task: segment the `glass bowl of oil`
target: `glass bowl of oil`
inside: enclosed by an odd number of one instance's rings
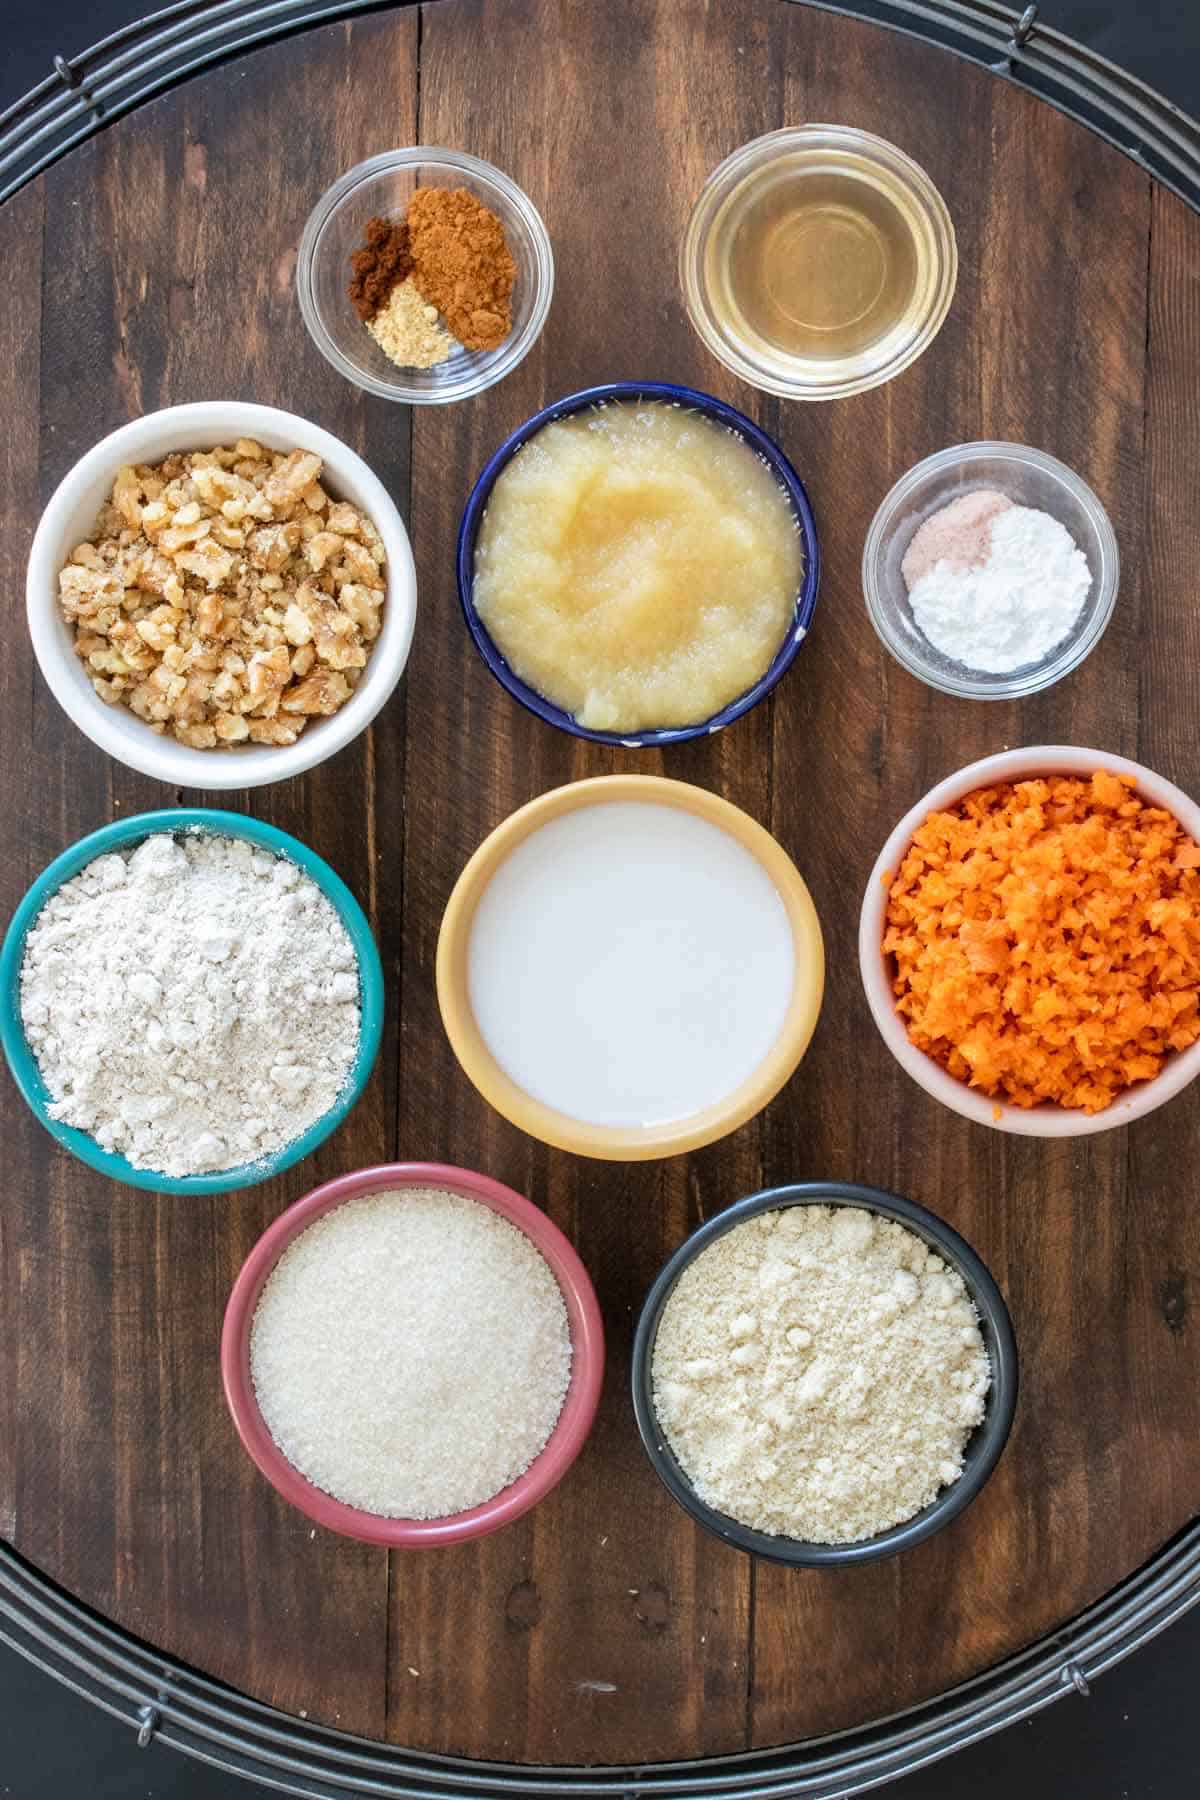
[[[754,387],[788,398],[822,400],[863,392],[900,374],[927,348],[946,317],[957,279],[957,253],[953,225],[942,197],[924,170],[902,151],[877,136],[854,128],[815,124],[778,130],[743,145],[714,170],[697,200],[681,246],[680,273],[689,316],[702,341],[719,360]]]

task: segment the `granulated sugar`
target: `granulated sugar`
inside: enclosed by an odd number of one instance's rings
[[[27,1038],[52,1099],[47,1110],[137,1166],[180,1178],[264,1159],[299,1137],[330,1110],[346,1085],[359,1046],[359,977],[353,944],[328,898],[295,864],[238,839],[205,833],[151,835],[130,853],[96,858],[45,903],[26,939],[21,976],[21,1015]]]
[[[526,1470],[547,1442],[562,1408],[570,1377],[571,1349],[566,1307],[552,1270],[527,1236],[488,1207],[443,1190],[410,1188],[348,1202],[312,1224],[284,1252],[263,1289],[251,1331],[251,1372],[263,1420],[288,1460],[314,1484],[343,1502],[382,1516],[431,1519],[472,1508],[497,1494]]]
[[[702,1500],[751,1528],[817,1542],[844,1543],[871,1537],[914,1515],[961,1474],[964,1445],[983,1415],[991,1373],[976,1314],[961,1278],[907,1229],[858,1208],[797,1205],[755,1216],[718,1238],[684,1272],[662,1312],[653,1360],[654,1406],[669,1443]]]

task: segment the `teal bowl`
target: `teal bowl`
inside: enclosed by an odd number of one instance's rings
[[[46,1131],[68,1151],[95,1170],[125,1185],[165,1193],[211,1194],[243,1188],[262,1182],[301,1162],[335,1131],[357,1102],[370,1075],[381,1043],[385,987],[379,954],[365,914],[346,884],[320,857],[296,839],[270,825],[241,814],[201,808],[175,808],[141,814],[109,824],[85,837],[55,859],[30,887],[13,916],[0,951],[0,1044],[20,1092]],[[48,1116],[51,1098],[26,1039],[20,1013],[20,976],[26,936],[45,903],[61,886],[99,856],[134,846],[150,835],[189,829],[244,839],[270,853],[287,858],[305,871],[334,907],[354,946],[359,971],[361,1020],[359,1046],[345,1088],[333,1107],[303,1134],[270,1157],[219,1172],[174,1178],[131,1165],[123,1156],[105,1151],[86,1133]]]

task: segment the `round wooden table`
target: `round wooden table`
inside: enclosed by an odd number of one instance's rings
[[[889,1715],[985,1670],[1097,1601],[1200,1513],[1200,1335],[1195,1318],[1200,1090],[1128,1130],[1060,1144],[999,1136],[940,1109],[898,1071],[871,1025],[859,982],[854,935],[864,879],[887,829],[934,780],[972,758],[1021,742],[1074,742],[1135,756],[1198,792],[1200,220],[1122,154],[1031,96],[927,44],[784,0],[448,0],[313,30],[204,75],[113,125],[22,190],[0,213],[7,296],[0,320],[2,567],[11,634],[0,668],[6,911],[58,850],[111,817],[185,799],[103,758],[63,717],[33,669],[21,611],[25,555],[42,502],[76,456],[126,418],[175,401],[234,396],[296,409],[358,447],[394,492],[413,538],[421,590],[406,680],[370,733],[308,778],[231,800],[299,836],[339,869],[369,909],[389,980],[385,1049],[366,1095],[344,1128],[300,1171],[238,1195],[180,1201],[117,1188],[57,1151],[10,1091],[0,1225],[0,1535],[38,1569],[129,1633],[283,1711],[412,1748],[531,1764],[634,1764],[791,1743]],[[945,1533],[901,1558],[845,1572],[801,1572],[749,1560],[696,1529],[659,1486],[638,1445],[626,1388],[631,1327],[652,1275],[697,1221],[759,1185],[819,1176],[873,1182],[922,1201],[967,1235],[1006,1290],[1022,1355],[1023,1390],[1011,1446],[982,1498]],[[770,827],[809,881],[826,932],[829,986],[811,1053],[768,1111],[719,1147],[657,1166],[591,1164],[539,1147],[491,1113],[458,1071],[437,1016],[432,960],[443,903],[470,852],[515,807],[554,784],[621,769],[660,771],[717,789]],[[611,1351],[602,1409],[588,1449],[564,1483],[519,1525],[463,1549],[391,1555],[321,1533],[277,1497],[242,1454],[220,1397],[217,1352],[223,1306],[239,1265],[267,1221],[317,1180],[393,1157],[445,1160],[484,1169],[543,1205],[577,1245],[600,1291]],[[517,708],[491,679],[464,632],[453,585],[454,532],[474,475],[501,438],[549,398],[617,377],[684,381],[733,401],[779,440],[809,486],[826,565],[811,639],[773,697],[722,735],[658,753],[611,752],[561,736]],[[742,388],[706,355],[684,318],[676,246],[708,170],[748,137],[804,119],[852,122],[897,142],[929,169],[956,221],[961,273],[950,317],[929,353],[890,387],[831,405],[789,405]],[[475,403],[405,411],[348,387],[310,346],[293,293],[296,244],[313,200],[360,157],[414,141],[468,148],[508,170],[543,212],[556,250],[557,292],[545,335],[516,374]],[[858,565],[869,518],[894,479],[934,449],[975,438],[1017,439],[1058,454],[1096,488],[1116,524],[1124,572],[1113,624],[1085,666],[1053,690],[1016,705],[955,702],[910,680],[877,643],[862,604]]]

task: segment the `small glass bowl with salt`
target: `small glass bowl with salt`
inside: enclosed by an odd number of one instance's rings
[[[1082,663],[1098,642],[1111,619],[1119,582],[1119,556],[1115,534],[1107,513],[1093,490],[1065,464],[1044,452],[1017,444],[984,441],[946,448],[916,465],[887,494],[871,523],[864,549],[862,579],[868,614],[885,647],[914,677],[943,692],[965,698],[1010,699],[1048,688]],[[1037,653],[1013,665],[1013,653],[990,658],[1009,666],[984,668],[948,654],[920,628],[902,565],[920,528],[953,503],[975,493],[1000,495],[1018,507],[1046,514],[1064,528],[1087,563],[1091,580],[1074,619],[1047,649],[1045,617],[1031,622],[1031,639]]]

